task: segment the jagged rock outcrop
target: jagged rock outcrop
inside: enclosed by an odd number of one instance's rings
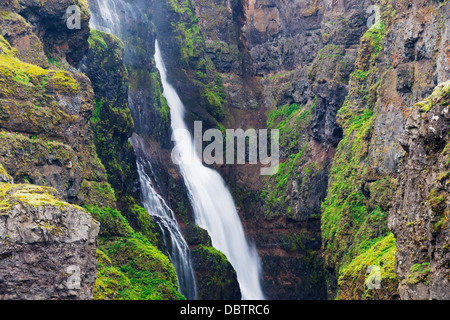
[[[207,231],[197,226],[188,226],[186,233],[187,242],[191,248],[192,252],[192,260],[197,282],[197,294],[199,300],[232,300],[236,301],[241,299],[241,293],[235,270],[224,254],[217,250],[212,246],[210,237]]]
[[[133,125],[128,104],[128,76],[123,60],[123,44],[114,36],[95,33],[88,42],[90,12],[86,1],[52,1],[14,0],[0,3],[0,125],[2,129],[0,143],[0,172],[1,185],[0,248],[0,299],[185,299],[178,291],[175,269],[167,257],[152,244],[159,244],[158,235],[152,231],[156,228],[145,210],[138,205],[139,186],[135,184],[137,175],[134,155],[128,139],[132,134]],[[69,28],[67,8],[76,4],[80,9],[81,29]],[[86,54],[89,66],[95,65],[89,78],[76,69]],[[109,88],[103,89],[101,83],[102,71],[110,74]],[[140,233],[134,231],[117,207],[134,218],[133,225]],[[92,217],[101,222],[98,251],[97,236],[99,225]],[[122,178],[129,174],[126,184]],[[6,185],[14,181],[22,184]],[[101,162],[97,151],[106,165]]]
[[[61,201],[55,197],[58,193],[54,189],[29,185],[19,185],[0,183],[0,299],[5,300],[56,300],[79,299],[88,300],[93,299],[95,279],[97,275],[96,242],[99,229],[99,224],[83,209]]]
[[[35,35],[30,23],[12,9],[2,12],[0,19],[3,33],[11,43],[16,44],[17,48],[12,46],[3,36],[0,38],[1,84],[0,94],[1,98],[0,125],[4,130],[0,142],[0,156],[5,169],[13,176],[15,181],[50,186],[55,188],[64,200],[72,203],[81,204],[97,202],[113,206],[115,201],[112,189],[107,185],[105,168],[98,158],[96,152],[89,120],[94,110],[94,93],[89,79],[66,63],[67,56],[56,56],[48,61],[41,40]],[[25,4],[21,9],[26,10]]]
[[[399,183],[390,213],[389,226],[397,240],[397,246],[395,270],[400,280],[399,292],[401,299],[412,300],[448,300],[450,296],[450,253],[449,208],[450,148],[449,139],[450,117],[449,111],[450,99],[450,81],[438,85],[432,95],[425,100],[413,106],[400,142],[405,151],[405,155],[399,167]]]

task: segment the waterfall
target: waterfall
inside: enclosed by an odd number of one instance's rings
[[[196,153],[194,144],[184,120],[185,111],[184,106],[174,88],[168,82],[165,68],[158,42],[156,42],[155,60],[157,68],[160,72],[165,96],[171,111],[172,128],[174,136],[178,133],[183,133],[185,139],[176,139],[176,148],[179,166],[185,182],[195,214],[196,223],[201,227],[209,232],[214,247],[225,254],[236,271],[243,300],[263,300],[264,296],[261,288],[260,279],[261,270],[259,258],[255,247],[249,244],[246,239],[243,227],[232,197],[223,179],[217,172],[204,166]]]
[[[151,175],[155,176],[151,161],[140,155],[137,161],[138,171],[141,183],[143,200],[143,204],[146,210],[153,218],[162,230],[164,242],[171,261],[175,268],[177,274],[178,284],[181,293],[189,300],[197,300],[197,290],[195,278],[191,262],[190,251],[179,229],[177,220],[174,213],[166,203],[162,197],[158,194],[150,176],[145,169],[150,170]],[[139,136],[134,135],[132,139],[132,143],[135,149],[142,151],[143,142]]]
[[[175,268],[179,290],[188,300],[197,300],[197,288],[189,250],[188,246],[179,229],[179,226],[174,213],[168,206],[163,199],[156,191],[158,187],[153,184],[152,177],[146,172],[150,171],[151,176],[156,177],[153,171],[152,163],[148,158],[145,152],[144,144],[140,136],[135,134],[131,140],[137,156],[137,166],[141,184],[142,192],[143,204],[146,210],[161,229],[169,258]],[[126,15],[134,22],[139,10],[131,4],[121,0],[89,0],[92,9],[94,7],[97,9],[91,11],[92,14],[90,24],[92,28],[112,34],[120,38],[128,24],[119,17],[118,12],[126,12]],[[129,95],[129,105],[133,106],[133,99]],[[146,16],[142,20],[146,21]]]

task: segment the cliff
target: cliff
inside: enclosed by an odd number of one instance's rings
[[[404,150],[400,141],[415,104],[430,95],[438,84],[449,78],[448,39],[449,4],[441,1],[376,1],[372,3],[356,1],[333,2],[319,1],[215,1],[190,3],[169,2],[184,22],[183,31],[176,27],[174,39],[184,39],[184,48],[195,48],[188,57],[193,63],[171,62],[189,74],[199,70],[195,63],[200,57],[207,65],[211,63],[222,78],[224,97],[222,104],[224,117],[218,127],[237,128],[275,128],[280,130],[281,164],[277,175],[267,178],[259,176],[259,169],[248,165],[218,168],[223,174],[232,190],[249,238],[256,243],[262,260],[264,289],[270,298],[279,299],[389,299],[406,298],[397,288],[400,281],[397,265],[404,263],[397,252],[403,246],[391,235],[388,219],[397,203],[396,193],[408,175],[399,172]],[[379,266],[382,277],[380,290],[367,289],[366,282],[373,274],[367,272],[371,266]],[[379,17],[367,8],[374,4],[379,10]],[[186,91],[181,83],[178,93],[183,97]],[[444,123],[439,125],[442,130],[447,129]],[[441,200],[448,203],[446,193]],[[436,267],[445,274],[445,267]],[[403,234],[404,239],[410,239],[410,235]],[[188,42],[191,34],[197,35]]]
[[[406,153],[399,167],[400,183],[393,200],[393,204],[389,218],[389,226],[397,240],[397,247],[395,269],[400,281],[399,294],[402,299],[439,300],[448,300],[450,275],[449,266],[449,209],[448,204],[449,188],[449,118],[448,109],[450,97],[450,83],[447,81],[436,87],[432,94],[423,101],[413,106],[411,115],[405,126],[405,131],[401,137],[400,143]]]
[[[260,176],[260,165],[213,165],[225,179],[233,195],[249,241],[255,243],[262,263],[264,292],[269,299],[448,299],[450,291],[448,257],[448,117],[450,65],[450,2],[433,0],[322,1],[228,0],[107,1],[101,0],[6,0],[0,6],[0,211],[0,244],[0,297],[11,299],[93,299],[183,299],[161,230],[143,207],[137,162],[150,163],[143,168],[162,198],[173,211],[190,248],[200,299],[239,299],[240,295],[236,274],[225,256],[213,248],[207,232],[196,227],[192,207],[180,170],[171,160],[170,110],[163,95],[160,76],[154,62],[155,40],[160,43],[171,81],[187,108],[186,121],[191,129],[195,120],[203,121],[203,129],[279,129],[281,162],[274,176]],[[81,29],[71,31],[61,18],[70,4],[80,6]],[[73,276],[80,276],[81,284],[73,289]],[[69,248],[80,255],[68,254],[62,249]],[[22,267],[13,270],[13,262]]]
[[[97,34],[89,28],[90,13],[87,1],[14,1],[0,4],[0,103],[1,123],[0,156],[2,184],[1,198],[0,241],[1,245],[0,296],[5,299],[49,300],[54,299],[185,299],[179,292],[175,271],[168,258],[157,248],[158,238],[153,223],[145,210],[139,206],[139,192],[135,189],[136,165],[129,141],[134,126],[128,105],[127,73],[123,60],[123,44],[110,36]],[[80,28],[69,28],[66,10],[71,5],[77,5],[80,10]],[[108,89],[100,90],[99,73],[111,71],[117,69],[110,79],[118,82],[118,88],[111,82]],[[96,64],[87,75],[78,71],[81,61],[86,60]],[[133,217],[137,226],[134,230],[116,208]],[[97,41],[108,46],[99,49]],[[123,184],[125,174],[128,182]]]

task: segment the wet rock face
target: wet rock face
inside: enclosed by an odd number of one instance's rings
[[[256,74],[262,74],[283,70],[291,70],[301,64],[311,63],[320,47],[321,43],[320,27],[323,14],[323,10],[317,5],[317,1],[292,1],[281,4],[278,1],[270,0],[261,1],[251,0],[247,2],[246,13],[246,22],[242,29],[244,35],[247,40],[247,46],[253,63],[253,67]]]
[[[99,224],[83,209],[60,201],[55,197],[56,191],[49,188],[26,185],[13,185],[1,183],[1,189],[2,197],[0,223],[0,299],[15,300],[92,299],[97,272],[96,247],[96,241],[99,230]]]
[[[241,300],[241,293],[235,270],[224,254],[212,247],[211,243],[211,239],[207,231],[197,226],[189,225],[185,230],[187,242],[192,251],[191,256],[197,283],[197,294],[199,300]]]
[[[84,1],[25,1],[14,1],[3,8],[0,16],[1,34],[0,38],[1,80],[3,84],[0,90],[2,101],[0,108],[0,125],[3,130],[0,142],[0,158],[7,172],[19,183],[28,183],[51,186],[59,191],[61,198],[71,203],[86,204],[96,198],[95,192],[91,187],[95,185],[101,189],[97,202],[114,206],[114,196],[107,189],[105,169],[97,157],[94,144],[90,120],[94,111],[94,92],[89,79],[71,66],[79,63],[89,43],[84,36],[89,30],[87,23],[89,12]],[[69,30],[62,19],[66,8],[77,3],[80,8],[81,29]],[[73,48],[77,48],[79,56],[75,58]],[[49,45],[49,41],[55,40],[59,43]],[[63,26],[51,25],[52,21],[58,24]]]
[[[51,58],[63,58],[72,66],[77,67],[89,47],[87,41],[89,34],[89,22],[90,16],[89,7],[86,0],[65,0],[61,1],[51,0],[44,1],[36,0],[20,0],[18,12],[33,26],[33,30],[40,38],[44,46],[46,55]],[[68,25],[72,20],[69,19],[74,11],[68,11],[68,8],[74,5],[78,6],[79,10],[79,24],[74,27]]]
[[[429,299],[450,299],[450,258],[449,245],[450,237],[448,216],[449,212],[449,158],[450,154],[448,132],[450,121],[449,107],[450,99],[450,82],[446,82],[437,87],[432,95],[425,101],[416,105],[406,125],[405,132],[402,136],[400,142],[406,153],[399,167],[399,171],[402,178],[394,200],[394,205],[390,212],[389,225],[397,240],[396,266],[395,271],[401,281],[399,287],[399,293],[402,299],[424,300]]]

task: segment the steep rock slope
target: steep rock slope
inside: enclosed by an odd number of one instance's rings
[[[376,1],[372,3],[357,1],[330,2],[326,1],[217,1],[212,4],[197,0],[195,8],[209,57],[222,77],[226,98],[224,102],[225,118],[222,123],[227,127],[244,128],[276,128],[280,130],[281,161],[279,174],[267,179],[258,176],[259,171],[250,166],[238,166],[222,168],[232,189],[250,238],[256,241],[263,263],[265,289],[271,298],[333,298],[337,295],[342,299],[398,299],[398,279],[394,272],[394,254],[397,246],[388,229],[388,216],[400,178],[397,171],[403,151],[399,141],[414,104],[429,95],[437,84],[449,78],[448,33],[449,5],[444,1]],[[365,282],[374,275],[366,272],[373,266],[381,267],[383,290],[367,290]],[[367,8],[374,4],[379,10],[379,18]]]
[[[112,33],[123,41],[124,54],[123,61],[127,68],[129,81],[128,103],[134,123],[132,143],[137,158],[142,160],[146,174],[152,179],[157,191],[176,214],[184,235],[187,239],[194,229],[192,210],[179,169],[171,160],[172,147],[170,125],[170,115],[166,100],[163,96],[160,77],[154,62],[155,39],[157,29],[175,28],[184,16],[178,14],[175,8],[162,2],[137,1],[130,3],[120,0],[109,2],[99,1],[90,1],[94,25],[104,31]],[[234,270],[223,254],[212,248],[210,242],[197,243],[188,241],[195,257],[194,271],[200,284],[198,295],[200,299],[236,299],[240,297],[239,287]],[[162,237],[155,235],[154,223],[144,218],[141,210],[131,207],[131,210],[122,210],[132,227],[144,234],[149,233],[149,237],[153,237],[152,242],[165,252],[171,248],[165,248]],[[106,66],[117,65],[113,60],[101,60],[100,65],[88,55],[88,59],[82,63],[93,73],[98,81],[94,85],[102,94],[102,81]],[[93,33],[90,40],[96,44],[92,51],[103,52],[102,46],[111,47],[107,50],[115,51],[118,47],[110,36],[100,33]],[[104,120],[100,120],[99,125],[103,121],[108,121],[108,105],[120,106],[109,98],[116,95],[117,91],[111,90],[106,96],[108,102],[102,105]],[[107,79],[121,87],[115,76],[109,74]],[[122,187],[132,187],[130,177],[126,175],[126,183],[122,183]],[[166,32],[174,32],[184,39],[186,29]],[[105,14],[105,4],[112,13],[113,21],[108,20],[109,16]],[[163,33],[159,33],[162,46],[169,37],[165,37]],[[161,17],[172,15],[172,20],[156,19],[157,14]],[[181,47],[177,46],[168,51],[172,54]],[[139,195],[140,190],[135,190],[135,185],[133,193]],[[139,196],[135,201],[139,204],[141,200]],[[114,169],[110,174],[118,174]],[[208,89],[202,86],[201,92]],[[153,167],[147,166],[149,161]],[[209,101],[205,97],[202,101]]]
[[[417,1],[410,4],[398,2],[378,2],[382,19],[362,36],[355,69],[350,78],[351,87],[345,103],[338,114],[338,121],[345,133],[333,161],[327,197],[323,205],[322,226],[326,266],[338,275],[338,294],[341,299],[364,297],[369,298],[397,298],[398,294],[393,267],[393,254],[385,255],[385,261],[369,265],[364,256],[371,250],[384,247],[385,253],[394,249],[385,246],[390,236],[387,222],[390,209],[397,202],[394,198],[395,190],[405,177],[397,173],[403,150],[399,142],[407,121],[412,116],[412,106],[430,94],[438,82],[449,77],[446,69],[439,66],[440,59],[447,54],[444,44],[448,42],[445,24],[449,14],[448,4],[426,1]],[[371,277],[369,270],[372,265],[381,269],[381,289],[372,290],[361,280]],[[347,266],[355,261],[360,261],[358,275],[367,274],[358,282],[351,283],[344,275]],[[395,237],[399,241],[406,240]]]
[[[147,213],[134,202],[136,194],[132,159],[123,161],[123,152],[131,147],[128,142],[133,126],[126,101],[127,73],[121,57],[121,43],[106,35],[102,36],[111,46],[111,50],[96,50],[95,39],[88,42],[90,13],[86,1],[12,1],[1,4],[0,68],[1,148],[1,182],[14,182],[22,184],[2,186],[1,253],[1,296],[8,299],[183,299],[178,290],[175,271],[168,258],[157,249],[158,237],[153,231],[154,227]],[[92,81],[76,69],[91,44],[93,61],[107,61],[97,66],[104,70],[118,68],[115,78],[122,90],[107,92],[98,90],[98,77],[91,75]],[[65,19],[67,6],[76,4],[81,8],[81,29],[69,30]],[[139,221],[137,231],[144,230],[144,234],[136,233],[116,208],[124,207]],[[124,171],[131,174],[125,185],[121,183],[120,178]],[[107,113],[117,114],[113,122],[104,121]],[[124,123],[120,128],[121,135],[117,136],[117,118]],[[101,250],[97,250],[97,233],[101,233],[98,243]],[[106,164],[106,168],[99,159],[97,151]],[[112,146],[108,149],[105,145],[105,141]],[[100,232],[98,224],[91,216],[100,222]]]
[[[87,300],[93,298],[94,292],[94,285],[97,274],[97,261],[95,257],[97,235],[99,231],[99,224],[83,209],[61,201],[55,197],[57,192],[52,188],[21,184],[20,185],[0,183],[0,212],[0,297],[5,300],[13,300],[17,299],[26,300],[81,299]]]
[[[450,296],[449,209],[449,154],[450,150],[449,139],[449,120],[450,82],[447,81],[436,88],[430,97],[414,106],[406,124],[404,133],[401,138],[400,142],[406,153],[405,157],[399,167],[400,182],[394,198],[394,204],[391,210],[389,220],[389,227],[397,239],[397,246],[395,270],[400,280],[399,292],[401,299],[418,299],[422,300],[435,299],[448,300]]]

